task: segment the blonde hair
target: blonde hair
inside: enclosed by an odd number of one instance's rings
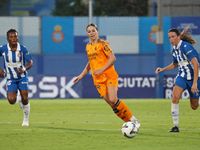
[[[98,32],[98,28],[96,24],[92,23],[91,23],[87,25],[86,30],[87,32],[87,28],[90,26],[96,27],[95,28]]]

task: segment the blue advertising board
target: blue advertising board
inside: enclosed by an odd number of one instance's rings
[[[140,17],[139,20],[139,52],[140,54],[145,53],[153,53],[153,55],[156,51],[156,39],[157,35],[156,35],[158,28],[157,21],[157,17]],[[171,27],[171,18],[169,17],[163,17],[163,28],[162,26],[163,34],[163,39],[164,49],[164,53],[171,53],[170,44],[169,40],[168,39],[168,34],[167,36],[168,31]]]
[[[57,76],[36,75],[32,76],[29,76],[29,99],[54,99],[77,98],[101,98],[95,87],[93,83],[92,75],[85,75],[83,79],[74,85],[73,80],[77,77],[68,75],[68,76],[57,75]],[[155,84],[156,78],[152,75],[123,75],[118,78],[119,85],[118,88],[118,97],[121,98],[155,98]],[[174,76],[165,76],[165,80],[164,95],[166,99],[171,99],[172,97],[173,90]],[[6,79],[0,78],[0,98],[5,100],[6,96]],[[182,96],[183,99],[189,98],[189,92],[185,91]]]
[[[43,17],[42,20],[42,52],[45,54],[59,54],[74,53],[74,39],[73,30],[74,18],[72,17]]]
[[[200,33],[200,17],[171,17],[171,26],[172,28],[176,28],[180,30],[180,32],[184,29],[189,25],[192,31],[192,34],[195,35],[199,35]]]
[[[193,47],[198,51],[196,52],[200,53],[200,44],[199,46],[200,38],[200,17],[171,17],[171,26],[172,28],[176,28],[180,30],[181,33],[187,26],[189,26],[192,32],[191,32],[193,37],[192,38],[198,43]]]
[[[155,53],[156,47],[156,39],[157,23],[157,17],[140,17],[139,20],[139,52],[142,53]]]

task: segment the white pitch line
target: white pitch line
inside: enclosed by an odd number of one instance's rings
[[[122,129],[80,129],[81,132],[81,130],[88,131],[119,131]],[[33,130],[41,130],[39,131],[44,130],[55,130],[53,129],[37,129],[33,128],[33,129],[11,129],[14,130],[21,131],[21,130],[25,131],[23,130],[30,130],[28,131],[35,129]],[[150,129],[140,129],[139,133],[141,131],[157,131],[161,129],[154,129],[148,128]],[[179,130],[200,130],[200,128],[192,129],[179,128],[181,129]],[[68,129],[67,127],[66,130],[73,130],[73,128]],[[74,128],[74,130],[78,130],[78,128]],[[168,130],[165,128],[163,128],[163,130]],[[0,129],[0,130],[4,131],[2,130],[6,130],[4,129]],[[62,131],[64,129],[63,127]]]

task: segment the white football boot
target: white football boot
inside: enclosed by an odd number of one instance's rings
[[[141,124],[139,122],[136,118],[134,121],[133,119],[133,121],[138,129],[140,129]]]
[[[22,125],[23,126],[29,126],[29,121],[24,119]]]
[[[29,119],[30,107],[30,103],[26,104],[28,105],[23,105],[24,118],[23,121],[22,126],[29,126]]]

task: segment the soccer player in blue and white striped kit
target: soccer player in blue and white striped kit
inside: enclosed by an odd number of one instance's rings
[[[10,29],[7,33],[7,37],[8,43],[2,46],[0,46],[0,56],[3,56],[4,62],[4,70],[0,69],[0,77],[3,78],[7,78],[6,85],[7,98],[10,104],[15,104],[17,101],[17,91],[20,91],[21,99],[21,101],[19,101],[20,106],[22,109],[24,113],[24,117],[23,121],[22,126],[29,126],[29,120],[30,104],[28,100],[28,84],[29,84],[26,70],[30,69],[33,65],[32,57],[31,56],[26,48],[18,43],[18,32],[14,29]]]
[[[170,42],[173,46],[173,50],[172,53],[174,61],[169,65],[164,68],[160,68],[158,67],[155,72],[157,75],[159,72],[171,70],[178,67],[179,71],[175,79],[175,81],[173,89],[173,95],[171,107],[172,119],[173,119],[174,127],[168,132],[179,132],[179,99],[180,99],[183,92],[183,91],[187,89],[190,95],[190,105],[193,110],[197,109],[199,105],[199,98],[200,92],[199,94],[200,86],[200,77],[199,68],[200,60],[197,52],[193,46],[196,44],[196,41],[192,39],[191,32],[189,26],[181,32],[177,29],[173,28],[168,31],[168,35]]]

